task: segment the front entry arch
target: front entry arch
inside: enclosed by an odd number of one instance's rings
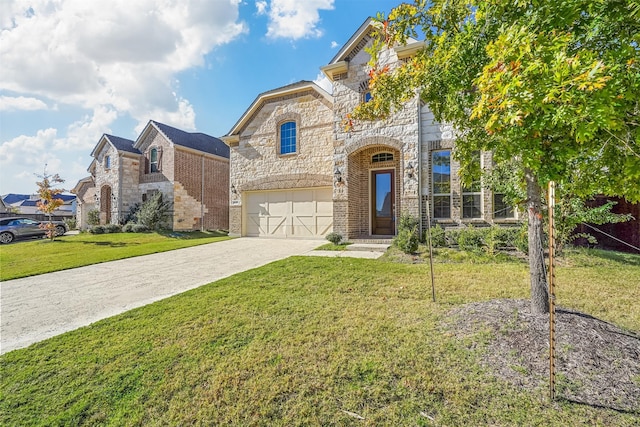
[[[354,239],[364,239],[376,236],[394,236],[396,232],[396,214],[401,211],[401,200],[399,196],[401,188],[400,175],[400,151],[390,145],[381,145],[369,146],[348,155],[348,177],[347,226],[348,232],[346,237]]]

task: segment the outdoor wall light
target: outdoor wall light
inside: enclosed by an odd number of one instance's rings
[[[409,162],[405,169],[408,177],[411,178],[414,176],[414,171],[415,173],[414,167],[411,162]]]
[[[342,182],[342,174],[338,167],[337,166],[334,172],[335,181],[338,183]]]

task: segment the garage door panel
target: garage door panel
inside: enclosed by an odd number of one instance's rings
[[[245,234],[251,236],[296,237],[322,237],[333,230],[333,215],[332,188],[319,189],[294,190],[282,191],[248,193],[245,202],[246,210],[245,215],[246,227]]]

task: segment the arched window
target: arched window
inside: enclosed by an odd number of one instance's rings
[[[297,142],[296,121],[287,121],[280,125],[280,155],[296,153],[297,149]]]
[[[372,163],[384,162],[387,161],[393,161],[394,157],[392,153],[388,153],[384,152],[383,153],[379,153],[372,156]]]
[[[150,171],[151,173],[158,172],[159,170],[158,153],[158,149],[153,147],[150,151]]]

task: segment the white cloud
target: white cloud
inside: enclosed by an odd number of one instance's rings
[[[173,82],[177,73],[204,63],[204,56],[216,47],[229,42],[247,30],[246,24],[239,20],[238,9],[239,0],[216,1],[204,0],[113,0],[96,2],[83,0],[44,0],[37,2],[3,1],[0,10],[2,30],[0,34],[0,90],[8,90],[32,99],[36,97],[81,107],[94,111],[113,111],[120,115],[129,114],[136,120],[146,122],[156,112],[172,116],[183,116],[178,121],[193,122],[193,111],[188,102],[173,95]]]
[[[93,148],[104,133],[110,133],[110,125],[117,119],[118,115],[115,110],[102,106],[98,106],[93,112],[92,117],[86,116],[81,120],[74,122],[67,128],[67,137],[54,140],[53,148],[56,150],[88,150]]]
[[[268,6],[267,1],[256,1],[256,5],[257,13],[258,15],[262,15],[266,14],[267,6]]]
[[[36,98],[30,97],[25,97],[21,96],[17,97],[0,96],[0,111],[31,111],[36,110],[47,109],[47,105],[42,101]]]
[[[334,49],[340,45],[335,41],[332,41],[330,46],[332,50],[333,49]]]
[[[45,165],[42,161],[51,150],[57,134],[57,129],[49,128],[44,130],[39,130],[35,136],[28,136],[22,135],[15,138],[0,145],[0,163],[7,165],[11,163],[31,166],[40,164]]]
[[[312,81],[330,94],[332,94],[333,90],[333,86],[331,81],[322,73],[319,73],[316,78]]]
[[[287,38],[296,39],[312,37],[320,37],[323,33],[318,26],[320,19],[319,14],[319,10],[332,10],[333,6],[334,0],[272,0],[269,15],[269,22],[268,26],[267,37],[274,38]]]

